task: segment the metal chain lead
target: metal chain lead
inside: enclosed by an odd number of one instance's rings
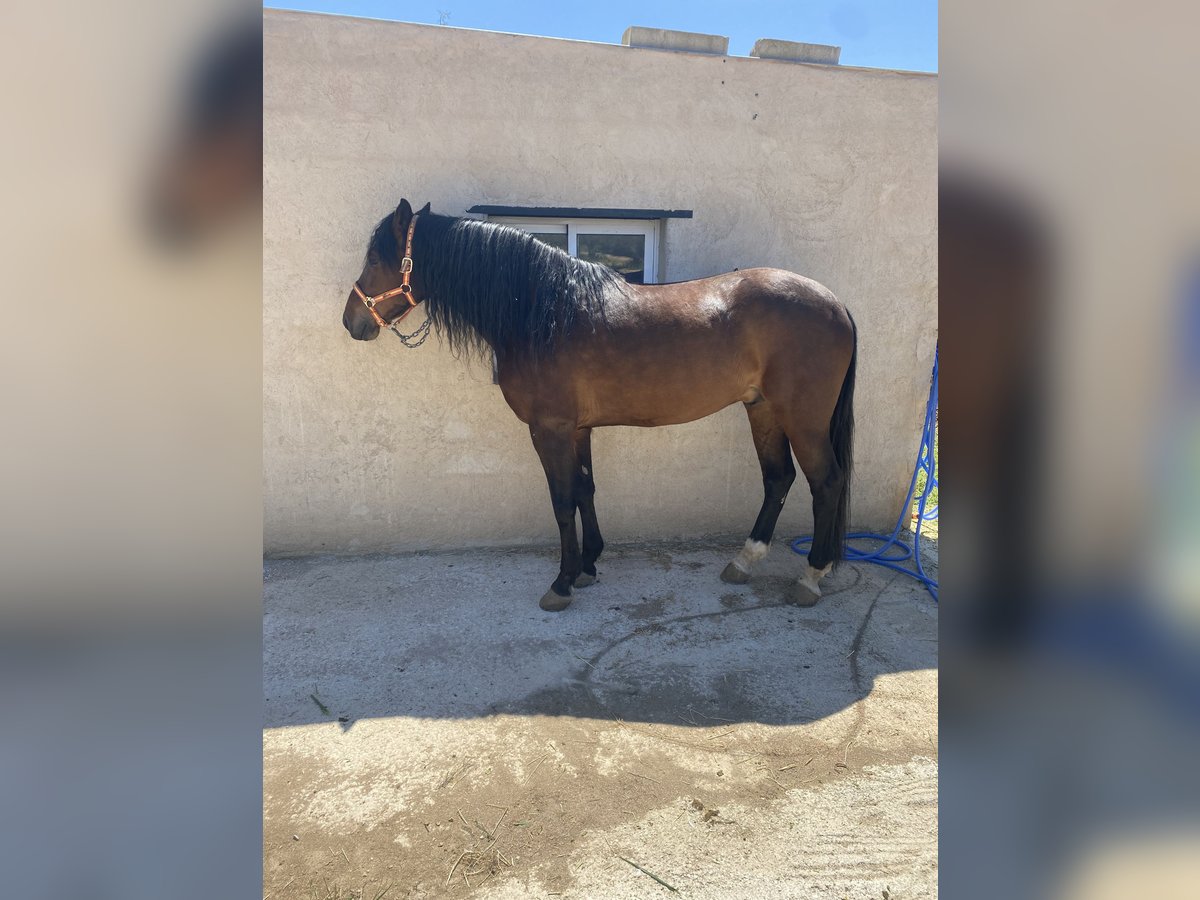
[[[428,317],[415,331],[410,334],[406,335],[400,332],[394,322],[389,324],[388,327],[401,341],[404,346],[410,349],[415,349],[422,345],[428,337],[430,332],[431,320]],[[419,335],[419,339],[412,341]]]

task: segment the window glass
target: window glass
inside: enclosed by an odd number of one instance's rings
[[[607,265],[623,275],[628,282],[639,284],[644,283],[645,275],[646,239],[644,234],[591,234],[580,231],[576,236],[577,257],[584,260]]]
[[[567,235],[564,231],[559,233],[543,232],[533,229],[529,229],[529,233],[537,239],[551,246],[566,252],[568,252]]]

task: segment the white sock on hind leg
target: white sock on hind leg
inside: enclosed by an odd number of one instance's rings
[[[744,573],[749,574],[752,566],[764,558],[769,550],[769,544],[758,541],[747,539],[743,547],[732,561],[733,565]]]
[[[818,596],[821,594],[819,582],[832,568],[832,562],[819,570],[815,568],[810,564],[806,564],[806,568],[804,573],[799,580],[801,584],[808,588]]]

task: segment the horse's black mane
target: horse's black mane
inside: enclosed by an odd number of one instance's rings
[[[606,266],[581,261],[512,227],[422,212],[418,219],[413,238],[414,278],[423,289],[427,314],[455,352],[485,352],[490,348],[502,356],[515,355],[537,358],[555,347],[560,338],[578,326],[594,330],[602,326],[607,298],[624,291],[625,283],[620,275]],[[389,214],[376,227],[369,246],[384,264],[398,268],[402,252]]]

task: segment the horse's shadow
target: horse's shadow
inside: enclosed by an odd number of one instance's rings
[[[743,722],[783,725],[810,723],[842,711],[868,695],[880,674],[937,668],[937,608],[914,581],[875,567],[847,564],[827,580],[826,595],[815,608],[797,608],[786,601],[798,561],[782,548],[744,588],[718,582],[723,556],[715,551],[640,548],[618,550],[609,556],[599,584],[577,592],[574,604],[564,613],[544,614],[531,599],[550,566],[547,553],[492,551],[463,554],[276,561],[268,564],[265,593],[264,656],[265,721],[267,728],[336,721],[346,730],[362,719],[392,717],[465,718],[510,715],[567,716],[700,727]]]

